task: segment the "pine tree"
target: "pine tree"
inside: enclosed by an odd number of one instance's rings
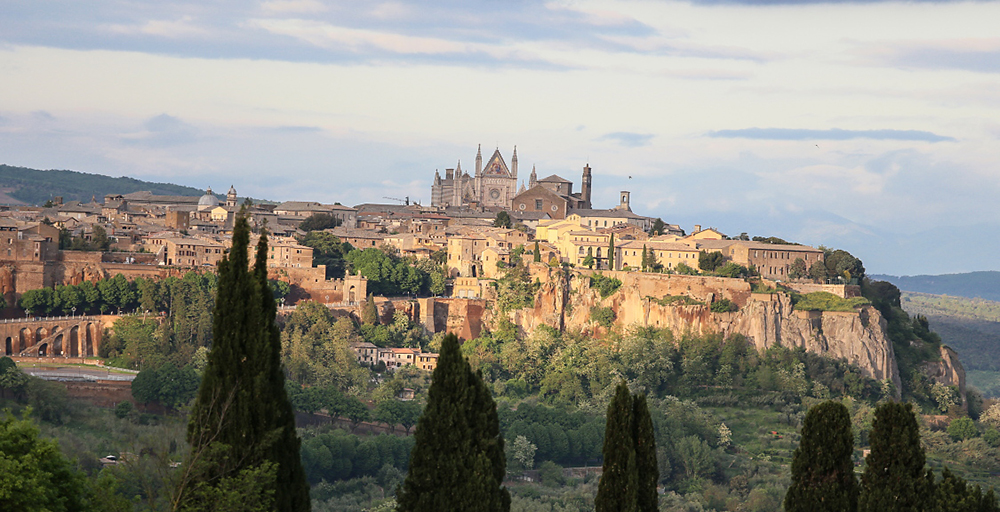
[[[858,508],[859,512],[910,512],[924,510],[929,498],[924,471],[925,457],[919,438],[919,428],[910,403],[888,402],[876,408],[874,423],[869,435],[871,451],[866,460],[866,468],[861,478]]]
[[[626,385],[622,382],[616,387],[615,394],[608,407],[603,450],[603,472],[599,482],[598,491],[595,501],[596,512],[630,512],[636,510],[638,503],[638,494],[639,480],[636,456],[634,428],[634,403]]]
[[[812,408],[808,411],[803,424],[801,441],[794,453],[792,464],[792,480],[784,500],[785,512],[853,512],[857,510],[858,488],[853,469],[852,457],[854,445],[850,414],[841,402],[827,401]]]
[[[655,432],[645,395],[638,395],[633,397],[633,420],[637,478],[637,511],[642,512],[656,512],[658,508],[658,499],[657,484],[659,480],[659,469],[656,454]]]
[[[226,491],[241,494],[245,504],[274,500],[265,510],[306,511],[310,509],[309,491],[300,459],[300,442],[295,431],[294,414],[286,393],[280,359],[280,336],[275,322],[276,306],[267,284],[267,235],[262,233],[256,252],[255,266],[250,272],[248,261],[249,225],[242,211],[234,224],[232,251],[219,263],[219,274],[213,323],[213,342],[188,428],[188,441],[191,445],[191,452],[184,466],[185,472],[174,498],[175,507],[188,510],[211,510]]]
[[[438,364],[433,374],[426,407],[417,424],[407,477],[397,494],[398,510],[406,512],[427,511],[509,511],[510,495],[502,485],[506,470],[504,444],[494,401],[480,374],[473,372],[468,362],[463,358],[457,337],[450,333],[442,341]]]

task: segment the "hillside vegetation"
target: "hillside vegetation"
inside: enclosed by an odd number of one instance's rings
[[[902,295],[902,306],[909,314],[925,316],[934,330],[941,336],[943,342],[956,350],[962,363],[966,370],[969,383],[980,389],[988,397],[1000,396],[1000,343],[1000,302],[981,299],[907,292]]]
[[[199,196],[205,192],[196,188],[165,183],[148,182],[128,177],[112,177],[67,170],[38,170],[0,164],[0,187],[11,190],[8,195],[27,204],[40,205],[55,196],[62,196],[65,201],[79,201],[88,202],[95,196],[100,202],[106,194],[124,194],[141,191],[150,191],[156,195]]]

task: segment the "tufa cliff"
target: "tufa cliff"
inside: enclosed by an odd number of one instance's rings
[[[638,325],[669,329],[678,337],[687,333],[698,335],[714,333],[726,336],[739,333],[745,336],[760,350],[776,345],[787,347],[802,347],[807,351],[834,358],[842,358],[858,366],[866,376],[878,380],[890,379],[898,393],[901,383],[892,344],[885,334],[886,322],[875,308],[867,306],[851,312],[817,312],[793,311],[791,300],[786,294],[752,294],[749,283],[742,280],[716,277],[655,274],[628,272],[604,272],[605,276],[620,279],[623,285],[604,299],[590,285],[590,273],[554,268],[537,264],[531,266],[531,278],[542,282],[532,307],[509,312],[509,319],[527,334],[544,324],[562,330],[578,330],[595,334],[605,329],[591,320],[591,309],[597,307],[608,307],[614,312],[615,324],[621,326]],[[738,309],[725,313],[712,312],[710,304],[721,299],[729,299]]]

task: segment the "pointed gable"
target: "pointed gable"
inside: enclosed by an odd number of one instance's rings
[[[483,169],[483,175],[490,177],[504,177],[511,178],[513,177],[507,165],[501,155],[498,148],[491,157],[486,165]]]

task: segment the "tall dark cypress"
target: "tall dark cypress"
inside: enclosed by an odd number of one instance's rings
[[[300,459],[300,442],[295,431],[294,414],[286,393],[280,359],[280,335],[275,322],[276,306],[267,284],[267,236],[262,233],[256,251],[255,264],[251,272],[248,262],[249,225],[242,211],[235,221],[232,248],[219,264],[219,275],[213,323],[213,342],[188,428],[188,440],[191,445],[191,454],[186,464],[188,475],[177,494],[177,501],[183,509],[211,509],[213,504],[198,502],[211,494],[197,490],[219,485],[223,480],[240,478],[241,472],[272,463],[276,468],[272,510],[291,511],[306,511],[310,509],[309,490]]]
[[[495,402],[479,374],[473,372],[468,362],[463,358],[457,337],[450,333],[442,342],[438,364],[433,374],[426,407],[417,423],[407,476],[397,495],[398,510],[407,512],[426,511],[508,511],[510,507],[510,493],[502,486],[506,462]]]
[[[925,454],[920,444],[919,428],[910,403],[889,402],[881,405],[875,410],[875,418],[869,436],[871,452],[866,459],[866,468],[861,478],[858,508],[859,512],[912,512],[925,510],[930,498],[924,472]]]
[[[854,445],[850,414],[841,402],[828,401],[812,407],[808,412],[803,424],[801,441],[793,456],[792,467],[792,480],[784,500],[785,512],[853,512],[857,511],[858,488],[853,469],[852,457]]]
[[[633,396],[633,419],[637,480],[637,511],[642,512],[656,512],[658,508],[658,501],[657,484],[659,480],[659,471],[656,454],[655,433],[645,394]]]
[[[639,479],[638,475],[633,424],[634,416],[634,408],[633,399],[623,381],[616,386],[615,394],[608,407],[603,452],[603,470],[595,500],[596,512],[632,512],[637,508]]]

